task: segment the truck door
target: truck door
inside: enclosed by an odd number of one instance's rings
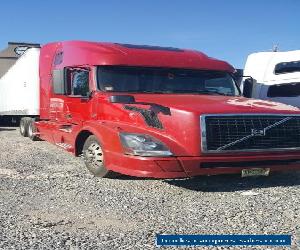
[[[57,109],[57,115],[56,115],[58,123],[58,131],[54,133],[55,143],[59,146],[63,147],[67,150],[72,151],[73,147],[74,137],[76,133],[80,130],[84,122],[91,119],[91,111],[93,107],[93,99],[89,97],[90,89],[90,69],[85,67],[71,67],[66,69],[65,73],[66,89],[64,97],[63,106],[61,109]]]

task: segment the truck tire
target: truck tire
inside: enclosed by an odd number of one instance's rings
[[[93,135],[92,135],[87,138],[87,139],[84,144],[83,149],[83,156],[85,164],[87,168],[93,175],[98,177],[113,178],[117,176],[117,173],[114,172],[107,169],[106,170],[105,164],[104,153],[101,145],[97,138]]]
[[[33,141],[37,141],[39,139],[38,136],[37,137],[35,133],[37,132],[37,131],[36,127],[34,123],[35,123],[35,119],[33,118],[31,118],[28,122],[28,126],[27,133],[29,138]]]
[[[20,127],[19,125],[20,130],[20,134],[25,137],[29,136],[28,135],[28,127],[29,121],[32,119],[28,117],[23,117],[22,119],[21,117],[20,123]]]

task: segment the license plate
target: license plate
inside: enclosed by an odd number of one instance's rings
[[[268,176],[270,171],[270,168],[253,168],[249,169],[243,169],[242,172],[242,177],[257,176]]]

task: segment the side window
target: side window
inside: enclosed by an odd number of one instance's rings
[[[70,94],[73,95],[87,96],[87,95],[89,91],[89,71],[85,70],[81,70],[75,69],[77,70],[71,71],[71,89]]]
[[[56,65],[58,65],[62,63],[63,59],[63,51],[59,51],[61,52],[57,52],[55,56],[53,64]]]
[[[269,87],[267,95],[269,97],[295,97],[300,96],[300,83],[298,82],[294,82],[292,83],[288,83],[273,85]]]
[[[293,61],[291,62],[283,62],[276,65],[275,68],[274,72],[276,75],[279,74],[291,73],[296,72],[300,72],[300,61]]]

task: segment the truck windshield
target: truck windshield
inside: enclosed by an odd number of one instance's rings
[[[229,73],[221,71],[197,70],[160,68],[140,67],[110,66],[99,66],[97,71],[98,85],[99,89],[106,92],[120,92],[143,93],[174,93],[197,94],[227,95],[232,96],[239,95],[239,91],[233,79]]]

